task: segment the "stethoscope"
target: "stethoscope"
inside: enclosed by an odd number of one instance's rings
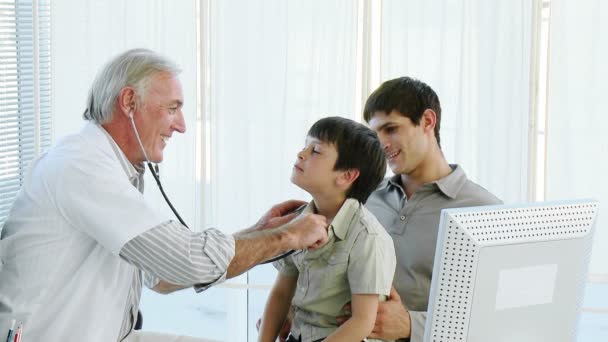
[[[165,192],[160,181],[158,173],[158,164],[153,167],[150,161],[144,148],[133,119],[133,113],[131,110],[129,113],[129,118],[133,129],[138,143],[143,154],[147,165],[163,197],[170,208],[176,217],[182,225],[189,229],[189,227],[181,217],[175,208],[172,204]],[[265,264],[274,262],[284,258],[294,253],[296,250],[291,250],[284,253],[262,262],[259,264]]]
[[[144,156],[147,165],[160,190],[162,195],[172,211],[182,225],[189,229],[189,226],[186,224],[172,204],[165,192],[160,181],[158,174],[159,170],[158,169],[158,163],[153,167],[150,161],[144,148],[136,127],[134,122],[132,110],[129,114],[130,121],[140,148]]]

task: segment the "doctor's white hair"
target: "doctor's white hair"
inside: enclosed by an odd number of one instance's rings
[[[168,72],[173,74],[177,74],[181,71],[174,63],[162,56],[148,49],[131,49],[115,57],[106,64],[99,72],[96,76],[89,91],[87,102],[87,107],[83,114],[85,120],[95,121],[100,124],[104,124],[112,120],[112,116],[113,110],[120,92],[124,87],[133,87],[140,100],[140,104],[144,102],[147,87],[151,79],[159,72]]]

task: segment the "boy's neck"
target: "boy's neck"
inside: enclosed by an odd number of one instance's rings
[[[335,196],[335,194],[320,194],[316,195],[313,195],[313,200],[318,214],[326,217],[328,224],[331,223],[340,209],[344,203],[347,198],[343,195],[339,196]]]

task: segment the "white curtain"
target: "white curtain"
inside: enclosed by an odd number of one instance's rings
[[[356,2],[352,1],[211,1],[211,8],[209,120],[211,127],[211,165],[210,184],[215,215],[212,224],[227,229],[237,230],[253,222],[272,204],[290,197],[305,197],[304,193],[291,184],[289,179],[296,154],[303,146],[307,129],[319,118],[330,115],[358,118],[360,113],[354,113],[357,12]]]
[[[357,48],[357,1],[344,0],[284,1],[210,1],[209,20],[209,91],[207,96],[210,156],[208,160],[210,167],[207,180],[209,198],[203,200],[213,209],[206,217],[208,225],[220,227],[225,231],[241,229],[255,222],[272,204],[291,198],[309,199],[308,195],[290,183],[291,170],[299,150],[303,148],[306,132],[317,119],[331,115],[345,116],[357,120],[361,114],[355,112],[356,99],[355,95]],[[225,334],[226,341],[245,341],[247,337],[241,328],[248,325],[250,340],[256,340],[255,321],[261,314],[266,293],[250,291],[249,318],[237,312],[246,312],[243,303],[227,308],[230,328]],[[249,271],[249,285],[271,284],[276,274],[270,265]],[[246,302],[246,293],[238,294]],[[252,296],[261,297],[260,301],[252,300]]]
[[[608,187],[604,179],[608,173],[608,139],[606,132],[608,125],[608,117],[606,113],[608,106],[608,63],[608,3],[601,0],[552,0],[551,8],[547,130],[546,189],[546,200],[555,200],[575,198],[593,198],[600,201],[590,272],[608,274],[608,220]]]
[[[381,50],[381,81],[401,76],[412,76],[425,82],[437,92],[442,105],[441,140],[442,149],[449,162],[461,164],[470,178],[477,182],[508,203],[525,201],[527,197],[529,96],[533,0],[502,0],[496,1],[474,0],[459,1],[437,0],[424,1],[412,0],[382,0]]]

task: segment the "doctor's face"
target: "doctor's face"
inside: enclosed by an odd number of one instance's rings
[[[162,72],[153,76],[146,90],[146,94],[140,107],[140,115],[134,116],[144,148],[151,162],[158,163],[163,160],[163,150],[174,132],[184,133],[186,129],[185,121],[182,113],[183,97],[181,84],[176,75],[166,72]],[[142,152],[141,161],[145,160]]]

